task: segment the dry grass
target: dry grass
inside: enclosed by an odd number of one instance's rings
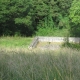
[[[0,80],[80,80],[80,75],[79,77],[80,71],[80,51],[69,49],[67,48],[62,50],[54,51],[47,51],[31,50],[21,49],[17,48],[13,49],[1,49],[0,47]]]
[[[43,50],[57,50],[61,48],[62,44],[63,43],[57,42],[39,42],[36,47],[37,48]]]

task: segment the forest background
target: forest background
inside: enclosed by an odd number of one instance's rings
[[[80,37],[80,0],[0,0],[0,36],[69,36]]]

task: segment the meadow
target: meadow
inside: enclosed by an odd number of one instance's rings
[[[25,39],[19,38],[20,39],[16,38],[14,39],[12,38],[8,37],[8,39],[3,38],[0,39],[0,76],[0,80],[80,80],[80,52],[79,50],[75,50],[70,48],[65,48],[60,50],[54,51],[44,50],[46,51],[36,50],[32,50],[27,48],[27,47],[30,43],[30,40],[31,42],[32,38],[27,38],[29,39],[23,38]],[[21,47],[22,45],[22,44],[17,45],[17,48],[15,44],[17,42],[14,40],[20,41],[23,43],[22,41],[25,40],[26,44],[28,44],[26,47],[25,45],[24,43],[24,45],[25,47]],[[13,44],[10,44],[8,45],[7,44],[11,42],[13,39]],[[10,42],[6,43],[5,41],[6,40],[7,40]],[[6,49],[6,45],[7,45],[7,48]],[[11,39],[9,41],[9,38]],[[3,47],[1,47],[2,46],[3,44]],[[1,42],[2,40],[2,44]],[[4,41],[4,44],[3,42]],[[13,45],[15,46],[12,46]]]
[[[0,37],[0,47],[9,48],[21,48],[19,47],[24,48],[28,48],[28,46],[32,43],[30,42],[34,39],[30,37]]]

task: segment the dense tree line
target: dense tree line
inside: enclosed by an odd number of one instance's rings
[[[55,27],[60,29],[65,28],[69,28],[72,35],[73,36],[80,36],[79,31],[80,33],[80,27],[79,29],[80,25],[80,0],[0,0],[0,35],[12,35],[10,36],[14,35],[29,36],[33,35],[36,32],[34,31],[38,31],[38,29],[43,28],[51,28],[51,29],[55,28]],[[76,28],[76,32],[75,30]]]
[[[71,24],[70,31],[73,36],[75,36],[80,37],[80,0],[74,0],[71,5],[70,9],[70,13],[69,16],[71,21],[70,24]]]

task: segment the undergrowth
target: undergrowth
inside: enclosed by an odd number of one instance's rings
[[[69,33],[67,28],[60,29],[58,28],[51,28],[45,27],[47,28],[39,28],[37,32],[36,30],[36,36],[56,36],[63,37],[67,35]]]

